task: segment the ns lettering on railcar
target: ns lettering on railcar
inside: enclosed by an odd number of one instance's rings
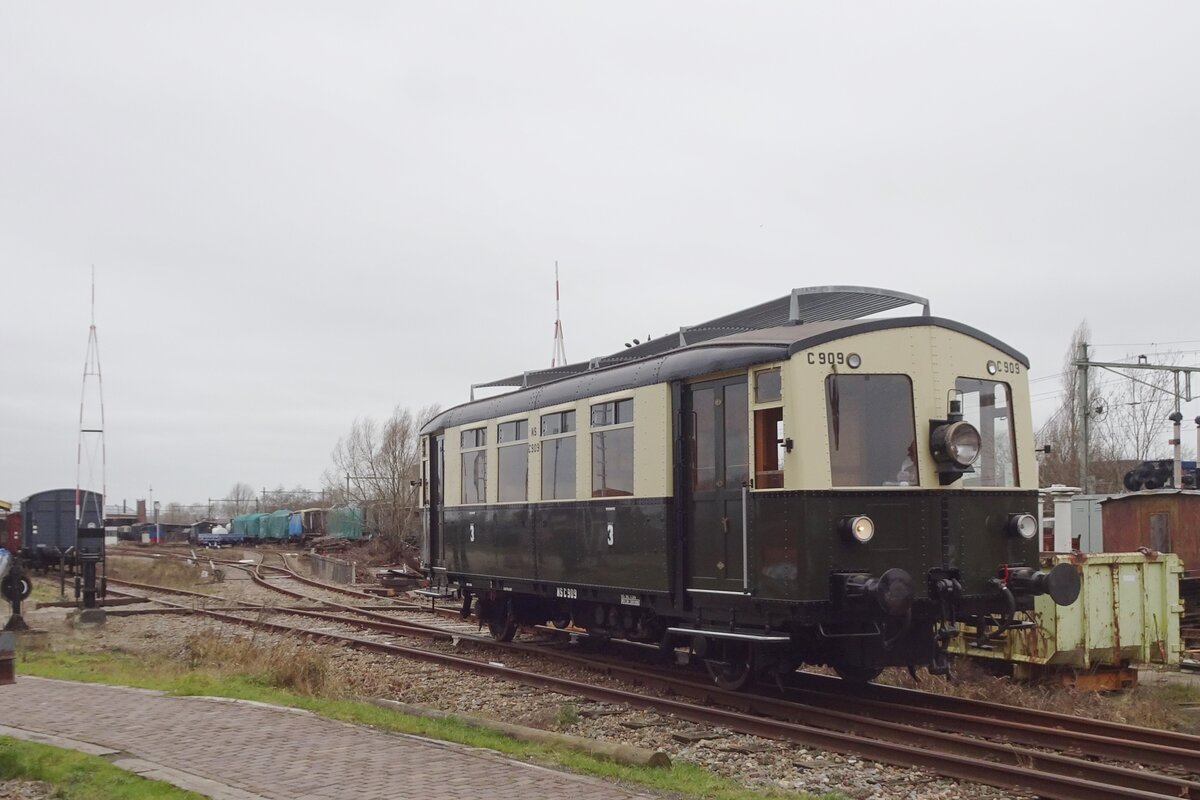
[[[598,359],[493,382],[516,390],[445,410],[422,428],[423,559],[435,592],[460,596],[464,615],[473,608],[497,639],[511,639],[518,624],[576,625],[594,634],[691,649],[722,687],[739,687],[758,676],[791,672],[802,664],[827,664],[848,680],[870,681],[887,665],[947,672],[946,644],[966,622],[984,635],[1033,625],[1025,613],[1040,593],[1068,605],[1079,595],[1078,574],[1067,564],[1045,573],[1038,568],[1037,478],[1025,356],[993,337],[955,321],[930,316],[928,300],[890,290],[842,286],[809,288]],[[910,305],[922,306],[915,316],[866,317]]]

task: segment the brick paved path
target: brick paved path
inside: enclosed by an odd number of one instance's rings
[[[210,698],[169,697],[153,691],[19,676],[16,685],[0,686],[0,735],[14,735],[103,755],[117,765],[150,777],[160,778],[221,800],[254,800],[259,797],[298,800],[433,798],[494,798],[498,800],[570,797],[603,800],[632,800],[651,796],[626,791],[600,780],[566,774],[510,760],[492,752],[341,723],[297,710]]]

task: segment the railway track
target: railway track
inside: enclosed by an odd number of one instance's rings
[[[521,642],[505,645],[475,634],[473,625],[442,620],[422,623],[398,619],[394,614],[415,612],[416,604],[385,605],[390,614],[316,598],[263,576],[263,571],[296,575],[288,566],[231,564],[258,577],[264,587],[332,609],[281,607],[183,608],[225,621],[322,641],[334,641],[359,649],[408,657],[596,700],[658,710],[688,720],[904,766],[918,766],[951,777],[1061,798],[1154,797],[1200,797],[1200,738],[885,686],[856,687],[852,692],[838,679],[799,672],[779,693],[729,693],[669,671],[569,653]],[[699,701],[703,705],[605,687],[389,641],[380,636],[478,644],[485,647],[532,651],[544,658],[604,672],[617,678]],[[301,617],[370,631],[364,637],[329,628],[311,629],[290,621],[271,621],[264,614]],[[379,598],[339,587],[341,591],[377,602]],[[328,590],[328,585],[308,579],[297,582]],[[214,600],[213,595],[174,590]]]

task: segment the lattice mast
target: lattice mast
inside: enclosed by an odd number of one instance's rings
[[[556,316],[554,328],[554,339],[551,366],[552,368],[569,363],[565,354],[565,348],[560,309],[560,294],[559,285],[558,262],[555,261],[555,286]]]
[[[81,527],[85,510],[82,505],[83,489],[96,487],[98,471],[100,487],[98,517],[103,525],[106,490],[106,452],[104,434],[104,408],[101,369],[95,320],[95,283],[93,266],[91,289],[91,321],[83,374],[79,422],[79,435],[77,449],[77,475],[75,501],[76,528]]]

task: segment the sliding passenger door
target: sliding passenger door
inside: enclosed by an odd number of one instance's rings
[[[685,433],[684,476],[686,514],[685,536],[688,571],[686,585],[691,592],[743,592],[747,584],[745,553],[743,494],[748,477],[749,434],[747,378],[735,377],[695,384],[682,388]]]

